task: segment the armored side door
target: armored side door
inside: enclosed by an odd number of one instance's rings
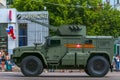
[[[97,42],[95,41],[98,40],[94,37],[90,36],[86,36],[83,40],[83,47],[82,45],[83,50],[83,54],[82,55],[78,53],[77,58],[77,65],[86,65],[88,59],[90,55],[91,50],[92,51],[96,51]],[[82,57],[82,58],[81,59],[81,57]],[[83,58],[84,58],[84,59],[83,60]]]
[[[49,39],[49,44],[47,52],[47,62],[50,63],[59,63],[59,62],[64,55],[66,51],[66,49],[62,44],[62,39],[51,39],[50,41]]]
[[[83,37],[69,37],[64,39],[66,40],[63,42],[65,42],[64,45],[67,49],[66,48],[67,52],[66,54],[63,58],[62,61],[62,65],[65,66],[76,66],[78,64],[83,63],[81,62],[85,60],[84,59],[83,55],[84,57],[83,44],[84,46],[83,40],[84,42]]]

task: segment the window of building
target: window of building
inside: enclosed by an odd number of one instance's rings
[[[27,44],[27,24],[25,23],[21,23],[18,25],[19,27],[18,31],[19,29],[19,46],[26,46]]]
[[[3,49],[7,51],[8,49],[8,41],[7,38],[8,40],[8,35],[6,31],[7,25],[8,24],[2,23],[0,25],[0,49]]]
[[[7,24],[2,24],[1,22],[0,27],[0,37],[7,37],[7,31],[6,33]]]

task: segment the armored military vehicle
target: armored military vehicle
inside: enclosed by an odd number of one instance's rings
[[[114,38],[111,36],[86,36],[86,27],[82,25],[65,25],[61,26],[57,29],[53,29],[56,30],[58,35],[54,36],[50,36],[46,37],[46,41],[44,44],[36,43],[35,42],[34,46],[26,46],[15,48],[13,51],[12,59],[14,60],[15,64],[19,66],[22,72],[25,76],[37,76],[43,72],[43,69],[84,69],[84,70],[89,76],[96,77],[102,77],[106,75],[111,67],[112,58],[114,54]],[[40,23],[38,22],[38,24],[42,24]]]

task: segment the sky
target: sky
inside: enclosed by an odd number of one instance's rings
[[[114,0],[110,0],[110,4],[113,5],[114,5]]]
[[[110,0],[110,4],[113,6],[114,6],[114,0],[111,0]],[[103,2],[106,2],[106,0],[103,0]],[[115,0],[116,2],[118,0]]]

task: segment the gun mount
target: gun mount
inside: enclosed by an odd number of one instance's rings
[[[58,27],[52,26],[39,21],[37,21],[33,19],[26,19],[26,20],[39,24],[49,28],[51,30],[52,30],[58,34],[56,35],[63,36],[86,36],[86,27],[82,25],[62,25]]]

